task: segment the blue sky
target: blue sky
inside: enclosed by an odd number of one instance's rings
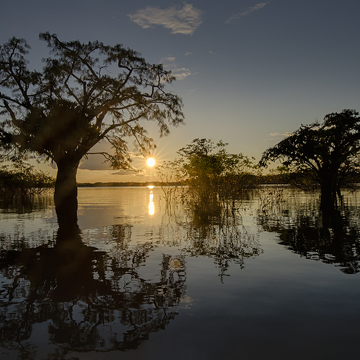
[[[3,43],[13,36],[25,38],[32,47],[31,65],[41,66],[39,58],[47,56],[45,44],[38,40],[39,32],[49,31],[58,35],[60,39],[87,41],[98,40],[108,44],[120,43],[141,53],[148,62],[155,63],[161,62],[177,76],[177,81],[167,88],[183,98],[186,125],[173,129],[168,137],[159,140],[156,155],[159,161],[175,159],[177,150],[198,137],[227,142],[229,151],[259,158],[262,152],[282,139],[288,133],[297,129],[300,125],[323,119],[326,114],[348,108],[360,110],[360,23],[358,19],[360,11],[360,0],[323,0],[221,1],[151,1],[75,0],[67,1],[13,0],[3,4],[0,16],[0,42]],[[84,163],[78,174],[78,181],[142,181],[147,179],[143,176],[125,176],[105,169],[99,158]],[[156,126],[149,127],[150,135],[156,137]],[[142,162],[136,161],[136,165],[145,169]]]

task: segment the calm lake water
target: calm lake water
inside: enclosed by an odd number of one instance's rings
[[[71,234],[59,231],[51,194],[40,196],[31,204],[21,207],[3,205],[0,211],[0,359],[205,359],[354,359],[359,357],[360,323],[360,192],[344,194],[344,204],[337,210],[324,214],[318,210],[318,193],[306,193],[288,188],[265,187],[236,204],[236,212],[226,212],[224,208],[208,209],[180,203],[166,202],[161,188],[145,188],[79,188],[78,222],[81,232]]]

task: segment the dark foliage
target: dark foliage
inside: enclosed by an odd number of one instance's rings
[[[24,162],[19,161],[13,163],[12,166],[8,166],[4,165],[0,167],[0,193],[3,199],[5,198],[10,198],[14,196],[24,196],[38,194],[47,189],[54,187],[55,179],[43,172],[35,170],[34,167]]]
[[[126,140],[132,138],[138,151],[146,153],[154,147],[153,140],[147,135],[146,130],[141,124],[141,120],[157,122],[161,135],[169,134],[169,125],[176,125],[183,122],[182,103],[179,97],[165,90],[165,85],[175,79],[169,71],[164,70],[162,65],[150,65],[136,52],[121,45],[109,46],[97,41],[85,44],[78,41],[63,42],[55,35],[40,33],[40,39],[46,42],[52,56],[44,60],[45,64],[41,71],[28,69],[26,57],[30,48],[24,39],[12,38],[0,48],[0,113],[3,117],[0,127],[0,142],[8,157],[13,154],[12,150],[16,149],[23,153],[31,152],[47,158],[56,163],[58,170],[55,192],[55,202],[58,207],[63,201],[72,203],[72,207],[76,210],[76,173],[80,160],[89,154],[92,147],[103,140],[107,140],[113,149],[112,153],[100,152],[114,168],[129,168],[131,160]],[[110,71],[116,72],[114,76],[110,76]]]
[[[303,125],[296,131],[273,147],[265,151],[260,161],[260,166],[266,166],[269,162],[280,160],[284,166],[288,167],[290,171],[295,172],[299,183],[316,184],[321,185],[322,201],[331,204],[336,198],[336,193],[340,191],[341,186],[350,185],[357,181],[360,168],[358,156],[360,148],[360,118],[358,113],[354,110],[344,110],[340,113],[333,113],[326,115],[322,124],[316,123],[308,125]]]

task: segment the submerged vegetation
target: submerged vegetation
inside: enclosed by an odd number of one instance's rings
[[[208,139],[197,139],[178,151],[179,158],[174,161],[166,162],[158,168],[158,178],[164,185],[172,183],[181,183],[188,186],[200,198],[207,198],[209,194],[216,194],[221,199],[230,197],[229,191],[231,191],[233,196],[240,194],[244,189],[253,187],[257,182],[257,167],[254,163],[254,159],[240,154],[232,154],[227,152],[226,148],[227,144],[221,141],[216,144],[212,141]]]
[[[351,186],[358,181],[360,168],[359,156],[360,146],[360,120],[359,113],[354,110],[344,110],[340,113],[332,113],[325,116],[322,124],[317,122],[307,125],[303,125],[295,132],[264,152],[260,162],[260,166],[266,166],[271,162],[278,160],[292,173],[298,175],[292,180],[296,183],[308,186],[319,185],[321,190],[321,203],[325,206],[332,206],[336,201],[336,195],[340,195],[340,190],[342,186]]]
[[[203,228],[215,223],[220,226],[229,215],[234,215],[234,212],[239,205],[239,200],[243,199],[248,191],[257,187],[259,178],[258,167],[254,164],[254,160],[240,154],[231,154],[226,149],[227,144],[220,141],[215,144],[211,139],[196,139],[178,151],[179,157],[173,161],[167,162],[158,168],[158,179],[162,184],[166,201],[169,206],[176,200],[186,205],[192,217],[192,223],[198,228]],[[181,184],[186,186],[170,186],[172,184]]]
[[[35,169],[34,166],[28,164],[22,161],[17,160],[10,165],[0,165],[0,193],[2,198],[10,198],[16,196],[29,196],[41,193],[50,188],[53,188],[55,183],[55,179],[43,172]]]
[[[344,110],[340,113],[334,113],[326,115],[322,124],[316,123],[302,126],[295,132],[264,152],[258,164],[254,159],[241,154],[231,154],[226,149],[227,144],[220,140],[217,144],[207,138],[197,138],[178,151],[178,157],[172,161],[166,161],[156,169],[157,180],[149,182],[113,182],[81,183],[76,185],[81,187],[154,186],[161,186],[168,201],[179,194],[182,201],[192,199],[192,205],[199,209],[205,209],[205,213],[217,213],[219,206],[227,205],[233,210],[236,201],[241,200],[251,190],[257,189],[260,184],[292,185],[307,190],[321,189],[321,206],[335,206],[342,187],[356,189],[360,181],[360,164],[358,158],[360,147],[360,118],[355,110]],[[7,196],[35,194],[55,185],[54,179],[18,159],[10,166],[0,166],[0,191]],[[281,165],[264,175],[263,168],[278,160]]]

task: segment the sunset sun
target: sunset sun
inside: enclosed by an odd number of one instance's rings
[[[155,165],[155,160],[152,158],[148,158],[146,162],[147,164],[147,166],[152,167]]]

